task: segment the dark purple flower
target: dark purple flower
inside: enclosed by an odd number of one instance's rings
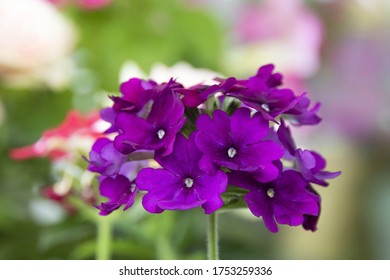
[[[302,225],[305,219],[306,215],[314,216],[318,216],[319,212],[319,197],[314,194],[307,189],[308,184],[297,171],[289,170],[282,173],[280,177],[272,182],[264,183],[260,182],[248,172],[240,172],[234,171],[229,174],[229,184],[250,190],[244,198],[251,212],[257,217],[262,217],[265,225],[273,233],[278,232],[278,228],[277,223],[282,224],[286,224],[292,226]]]
[[[334,179],[342,173],[340,171],[336,172],[331,172],[322,170],[326,167],[326,160],[319,154],[315,152],[307,150],[297,149],[295,153],[296,160],[297,164],[297,168],[302,174],[305,179],[310,182],[323,186],[328,186],[328,184],[325,180]]]
[[[170,91],[160,94],[154,101],[153,105],[149,114],[146,119],[124,112],[117,113],[116,124],[120,133],[114,140],[115,147],[121,152],[125,152],[132,149],[137,150],[141,149],[146,150],[163,150],[163,155],[167,155],[172,151],[173,143],[177,134],[185,123],[184,112],[184,106],[177,94]]]
[[[88,170],[99,173],[105,176],[112,176],[117,175],[122,165],[126,162],[127,158],[126,156],[116,150],[112,141],[106,138],[99,138],[94,144],[89,154],[89,161]]]
[[[206,214],[211,214],[222,206],[223,202],[220,196],[226,189],[227,185],[227,177],[225,173],[220,170],[213,175],[208,175],[197,166],[202,154],[195,145],[195,135],[191,134],[188,140],[181,134],[177,134],[172,153],[163,157],[161,152],[157,151],[155,158],[158,163],[164,168],[162,169],[145,168],[140,171],[136,180],[137,187],[141,190],[149,192],[143,198],[143,205],[146,210],[153,213],[160,213],[166,210],[185,210],[200,206],[204,208]]]
[[[197,107],[208,99],[209,96],[215,94],[219,92],[224,93],[228,92],[236,83],[236,78],[229,78],[225,80],[221,80],[219,84],[210,86],[199,84],[191,87],[187,89],[183,88],[176,89],[175,91],[183,95],[182,101],[185,106],[193,108]]]
[[[259,111],[267,121],[276,121],[275,117],[284,114],[289,115],[296,125],[314,125],[320,122],[321,120],[317,115],[317,113],[320,108],[320,103],[316,103],[313,108],[309,109],[310,105],[310,100],[305,93],[297,97],[291,89],[283,88],[278,88],[282,83],[282,75],[278,73],[273,74],[274,66],[270,64],[259,68],[257,74],[246,80],[239,80],[235,86],[230,86],[226,95],[236,97],[246,105]]]
[[[313,189],[311,185],[308,185],[307,190],[318,197],[318,202],[319,211],[318,215],[304,215],[304,220],[302,224],[302,225],[305,230],[316,231],[319,218],[321,211],[321,198],[319,194]]]
[[[239,108],[233,114],[231,118],[224,112],[220,110],[214,111],[212,120],[207,114],[200,115],[196,124],[199,131],[196,138],[196,143],[199,149],[204,153],[200,161],[200,167],[208,173],[213,174],[222,166],[232,170],[255,171],[259,178],[263,178],[263,180],[271,180],[276,178],[279,173],[279,169],[274,162],[282,157],[284,153],[283,147],[273,141],[262,139],[266,136],[269,129],[269,122],[263,119],[260,113],[256,113],[251,118],[251,111],[247,108]]]
[[[103,133],[107,134],[115,132],[119,131],[115,125],[115,120],[117,115],[117,111],[116,113],[113,108],[107,107],[100,110],[100,115],[101,119],[107,122],[112,125]]]
[[[100,184],[100,194],[105,197],[109,198],[108,202],[101,203],[101,204],[95,207],[100,210],[99,215],[108,215],[113,211],[124,205],[123,211],[129,208],[133,205],[135,196],[137,192],[137,189],[135,183],[130,181],[128,178],[122,175],[119,175],[114,178],[108,177],[104,178]]]
[[[314,125],[318,124],[321,120],[321,119],[317,114],[321,106],[321,104],[320,103],[316,103],[311,109],[309,109],[310,105],[310,100],[307,96],[306,98],[306,93],[305,93],[298,97],[298,102],[295,103],[293,107],[291,107],[287,110],[284,111],[284,114],[289,115],[291,119],[295,125]]]
[[[133,78],[123,83],[120,86],[121,97],[113,96],[111,98],[114,102],[113,108],[115,112],[125,111],[135,113],[140,111],[147,102],[154,98],[157,93],[155,89],[157,87],[157,83],[151,80],[147,81],[137,78]]]
[[[296,147],[295,143],[291,134],[291,132],[289,128],[286,124],[282,118],[280,121],[280,125],[277,131],[277,136],[280,142],[284,147],[291,157],[295,155]]]
[[[117,132],[118,128],[116,125],[116,118],[119,112],[124,112],[135,115],[143,118],[148,115],[151,106],[148,105],[161,95],[165,93],[172,93],[174,89],[182,88],[181,84],[177,83],[172,79],[166,83],[158,84],[152,80],[148,80],[148,81],[136,78],[133,78],[120,85],[121,96],[110,96],[114,103],[112,108],[105,108],[101,110],[101,115],[102,119],[110,123],[111,127],[105,133]],[[126,151],[128,154],[130,151]]]
[[[266,84],[269,88],[274,88],[279,86],[282,85],[282,75],[279,73],[273,73],[274,69],[275,68],[273,64],[268,64],[259,68],[257,73],[255,77],[262,79]]]
[[[292,90],[276,88],[281,85],[282,76],[278,73],[272,74],[274,66],[270,64],[259,68],[257,74],[246,80],[239,80],[236,87],[231,87],[231,88],[227,95],[235,97],[248,106],[253,108],[260,112],[266,120],[275,121],[275,117],[292,108],[300,101],[295,95]]]

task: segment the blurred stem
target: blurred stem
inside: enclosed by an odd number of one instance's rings
[[[107,217],[100,217],[97,221],[97,238],[96,255],[96,259],[99,260],[109,260],[111,257],[111,240],[112,238],[111,223],[110,219]]]
[[[208,259],[211,260],[218,260],[218,240],[217,217],[217,213],[215,212],[212,214],[208,215]]]

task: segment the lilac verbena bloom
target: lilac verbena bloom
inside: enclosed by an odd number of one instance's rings
[[[340,171],[336,172],[331,172],[322,170],[326,167],[326,160],[319,154],[313,151],[297,149],[295,154],[296,156],[297,168],[302,174],[305,179],[310,182],[323,186],[327,186],[329,185],[325,180],[332,179],[338,177],[341,173]]]
[[[171,153],[176,135],[183,126],[185,122],[184,111],[184,107],[178,95],[170,90],[161,92],[154,100],[152,107],[147,117],[143,118],[136,115],[125,112],[118,113],[116,120],[116,125],[119,131],[119,135],[115,138],[114,142],[116,149],[123,153],[132,149],[137,150],[141,149],[146,150],[162,150],[163,156]]]
[[[272,74],[274,66],[270,64],[260,68],[255,76],[253,76],[246,80],[240,80],[236,83],[241,87],[232,87],[230,92],[227,93],[228,96],[232,96],[237,98],[248,106],[253,108],[262,113],[263,117],[267,120],[274,121],[275,117],[292,108],[299,101],[291,89],[282,89],[276,88],[282,84],[281,82],[282,76],[278,73]]]
[[[186,210],[200,206],[204,209],[206,214],[211,214],[220,208],[224,204],[220,195],[226,190],[227,184],[227,177],[224,172],[218,171],[212,175],[207,174],[199,168],[198,163],[202,156],[202,154],[196,146],[195,141],[196,134],[192,133],[187,141],[183,134],[178,134],[175,141],[172,153],[164,157],[161,151],[156,151],[155,160],[164,168],[160,169],[146,168],[141,170],[136,179],[136,184],[139,189],[148,192],[144,196],[142,202],[145,209],[152,213],[160,213],[166,210]]]
[[[278,73],[271,74],[274,68],[273,64],[269,64],[259,68],[257,74],[246,80],[238,80],[236,86],[232,86],[226,95],[236,97],[246,105],[255,109],[260,112],[266,120],[272,121],[276,121],[275,118],[280,115],[285,114],[289,115],[291,119],[293,119],[297,125],[312,125],[317,124],[321,120],[316,114],[321,106],[318,102],[312,109],[309,110],[310,102],[305,93],[297,97],[292,90],[278,87],[282,84],[282,75]]]
[[[152,80],[145,80],[136,78],[132,78],[127,81],[122,83],[120,87],[121,96],[110,96],[114,103],[112,108],[106,108],[101,111],[101,117],[112,125],[106,132],[109,133],[118,131],[115,122],[116,117],[119,112],[125,112],[138,115],[142,117],[147,115],[149,108],[148,104],[163,92],[171,91],[178,88],[182,88],[182,85],[172,80],[166,83],[158,84]]]
[[[99,173],[105,176],[112,176],[117,175],[122,165],[127,161],[127,157],[121,153],[116,150],[112,141],[107,138],[98,138],[94,144],[89,154],[89,160],[87,159],[89,163],[88,170]]]
[[[101,195],[110,199],[108,201],[96,206],[100,211],[99,214],[102,215],[107,215],[109,214],[123,205],[124,205],[123,211],[131,207],[134,203],[134,198],[137,193],[137,189],[135,183],[131,181],[126,177],[122,175],[119,175],[114,178],[110,177],[106,177],[101,181],[99,190]]]
[[[230,118],[227,113],[220,110],[214,110],[212,119],[206,114],[200,115],[196,124],[199,132],[196,137],[196,143],[198,147],[203,153],[200,163],[201,169],[213,175],[219,168],[224,167],[233,170],[238,170],[255,172],[257,178],[263,182],[275,179],[279,173],[279,168],[275,161],[277,161],[284,155],[284,150],[282,146],[270,140],[263,139],[267,134],[269,127],[268,121],[264,120],[259,112],[251,116],[251,111],[247,108],[238,108]]]
[[[158,92],[154,89],[157,87],[157,83],[152,80],[148,81],[136,78],[132,78],[125,82],[120,85],[120,92],[122,93],[121,97],[111,96],[111,98],[114,102],[113,109],[117,112],[122,111],[126,111],[135,113],[140,111],[146,103],[155,97]]]
[[[249,190],[244,198],[251,212],[257,217],[262,217],[264,223],[268,230],[274,233],[278,232],[278,228],[277,223],[282,224],[286,224],[292,226],[297,226],[303,224],[307,215],[314,216],[319,216],[319,197],[307,189],[309,185],[305,179],[298,172],[291,170],[283,172],[279,178],[271,182],[265,183],[260,182],[248,172],[233,171],[229,175],[229,184]]]
[[[324,171],[326,165],[326,161],[319,153],[312,151],[307,150],[297,149],[290,131],[288,127],[282,119],[277,134],[278,138],[280,142],[285,148],[289,155],[288,159],[292,159],[294,161],[296,170],[300,172],[305,179],[310,182],[323,186],[328,186],[328,183],[324,180],[334,179],[342,173],[340,172],[334,172]]]

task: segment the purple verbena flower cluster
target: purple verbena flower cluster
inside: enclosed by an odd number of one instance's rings
[[[214,85],[198,84],[187,89],[173,79],[159,85],[155,81],[133,78],[120,85],[121,96],[112,96],[113,106],[102,110],[101,117],[112,125],[106,132],[107,138],[98,139],[92,148],[89,157],[89,170],[100,174],[100,193],[109,199],[97,206],[101,215],[106,215],[124,205],[124,211],[133,205],[137,192],[143,194],[142,203],[144,208],[151,213],[160,213],[166,210],[185,210],[201,206],[208,215],[222,208],[233,208],[244,203],[256,217],[261,217],[270,232],[278,232],[278,223],[293,226],[302,225],[305,229],[315,231],[320,211],[321,199],[311,184],[327,186],[326,180],[336,178],[341,172],[325,172],[326,160],[316,152],[297,148],[287,122],[297,126],[318,124],[320,120],[317,114],[321,104],[311,105],[306,93],[296,96],[293,91],[282,87],[282,75],[274,72],[274,65],[267,65],[260,68],[255,76],[242,80],[231,77],[226,79],[216,78]],[[150,168],[148,159],[153,159],[161,168]]]

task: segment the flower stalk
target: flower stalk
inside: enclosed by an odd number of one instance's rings
[[[208,234],[207,239],[208,237],[208,260],[217,260],[219,259],[218,238],[218,221],[217,212],[213,212],[215,213],[208,215],[208,228],[207,232]]]
[[[112,237],[111,222],[109,218],[107,217],[100,217],[97,221],[97,234],[96,255],[96,259],[99,260],[109,260],[111,257],[111,245]]]

